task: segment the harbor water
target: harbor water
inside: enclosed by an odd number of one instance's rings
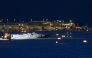
[[[91,32],[84,31],[80,32],[76,31],[68,31],[70,32],[66,31],[51,31],[53,32],[49,31],[51,32],[47,31],[49,32],[36,32],[38,33],[49,34],[53,35],[58,34],[60,34],[60,36],[64,35],[68,35],[69,37],[71,34],[71,38],[67,37],[66,39],[62,39],[62,37],[60,40],[56,39],[43,39],[45,38],[41,39],[35,39],[29,40],[31,39],[23,40],[18,40],[6,41],[2,41],[1,39],[0,44],[0,58],[27,58],[25,57],[32,58],[50,58],[48,57],[55,58],[92,58],[92,41],[91,34],[92,36]]]

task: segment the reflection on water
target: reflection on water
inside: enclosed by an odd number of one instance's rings
[[[92,58],[91,54],[92,56],[92,39],[87,39],[89,40],[85,39],[86,40],[82,39],[63,39],[59,40],[55,39],[50,39],[46,40],[48,39],[42,40],[42,39],[40,40],[22,40],[10,41],[12,42],[8,41],[0,41],[0,58],[8,58],[6,57],[11,58],[16,58],[23,57],[27,57],[31,58],[30,57],[34,58],[32,57],[36,58],[34,57],[39,58],[44,58],[42,57],[46,58],[50,57],[57,58],[78,58],[85,57],[83,58],[90,57]],[[83,43],[85,42],[87,41],[87,43]]]
[[[0,58],[25,58],[23,57],[27,58],[25,57],[32,58],[50,58],[48,57],[55,58],[92,58],[92,33],[86,32],[80,32],[82,33],[78,32],[67,32],[61,31],[63,32],[57,31],[59,32],[55,32],[51,31],[53,32],[42,32],[42,35],[43,34],[47,34],[56,35],[59,37],[56,39],[41,39],[35,40],[37,39],[33,40],[20,40],[4,41],[0,41]],[[61,36],[64,37],[68,37],[66,38],[60,38]],[[41,32],[37,32],[37,33],[41,33]],[[91,36],[90,37],[90,38],[87,37]],[[74,38],[75,37],[77,38]]]
[[[87,40],[83,40],[84,43],[87,43]]]

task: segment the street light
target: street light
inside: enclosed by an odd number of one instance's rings
[[[71,23],[74,21],[70,20],[68,21]]]
[[[7,18],[7,22],[8,24],[8,20]]]
[[[15,21],[17,19],[14,19],[14,23]]]
[[[58,19],[57,22],[59,21]]]
[[[48,21],[48,19],[45,20]]]
[[[3,19],[0,20],[3,22]]]
[[[41,20],[44,21],[44,20],[45,19]]]
[[[22,22],[24,22],[23,20]]]
[[[31,21],[32,23],[32,18]]]
[[[55,21],[54,20],[54,22],[55,22]]]
[[[20,21],[21,23],[21,20]]]
[[[64,23],[64,20],[61,21]]]

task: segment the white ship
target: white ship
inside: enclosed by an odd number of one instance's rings
[[[48,35],[42,34],[38,34],[34,32],[32,33],[28,33],[18,34],[14,34],[4,33],[2,34],[2,38],[0,38],[2,40],[13,40],[11,39],[17,40],[24,39],[28,39],[41,38],[46,38],[50,36]]]

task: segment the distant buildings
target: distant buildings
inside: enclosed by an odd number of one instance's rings
[[[47,18],[45,22],[44,18],[42,21],[33,21],[31,18],[31,21],[27,23],[25,22],[23,22],[15,23],[16,19],[15,18],[13,23],[8,23],[10,22],[6,23],[0,22],[0,29],[4,29],[2,28],[7,29],[16,29],[17,31],[17,29],[30,30],[44,30],[42,29],[47,30],[56,30],[60,29],[58,30],[69,29],[67,30],[72,29],[77,29],[75,28],[81,29],[83,27],[79,26],[75,26],[77,25],[71,20],[68,21],[70,22],[66,22],[63,20],[59,20],[52,22],[54,21],[48,21],[48,20]],[[7,26],[3,27],[5,23],[5,25]],[[7,20],[8,22],[8,19]]]

